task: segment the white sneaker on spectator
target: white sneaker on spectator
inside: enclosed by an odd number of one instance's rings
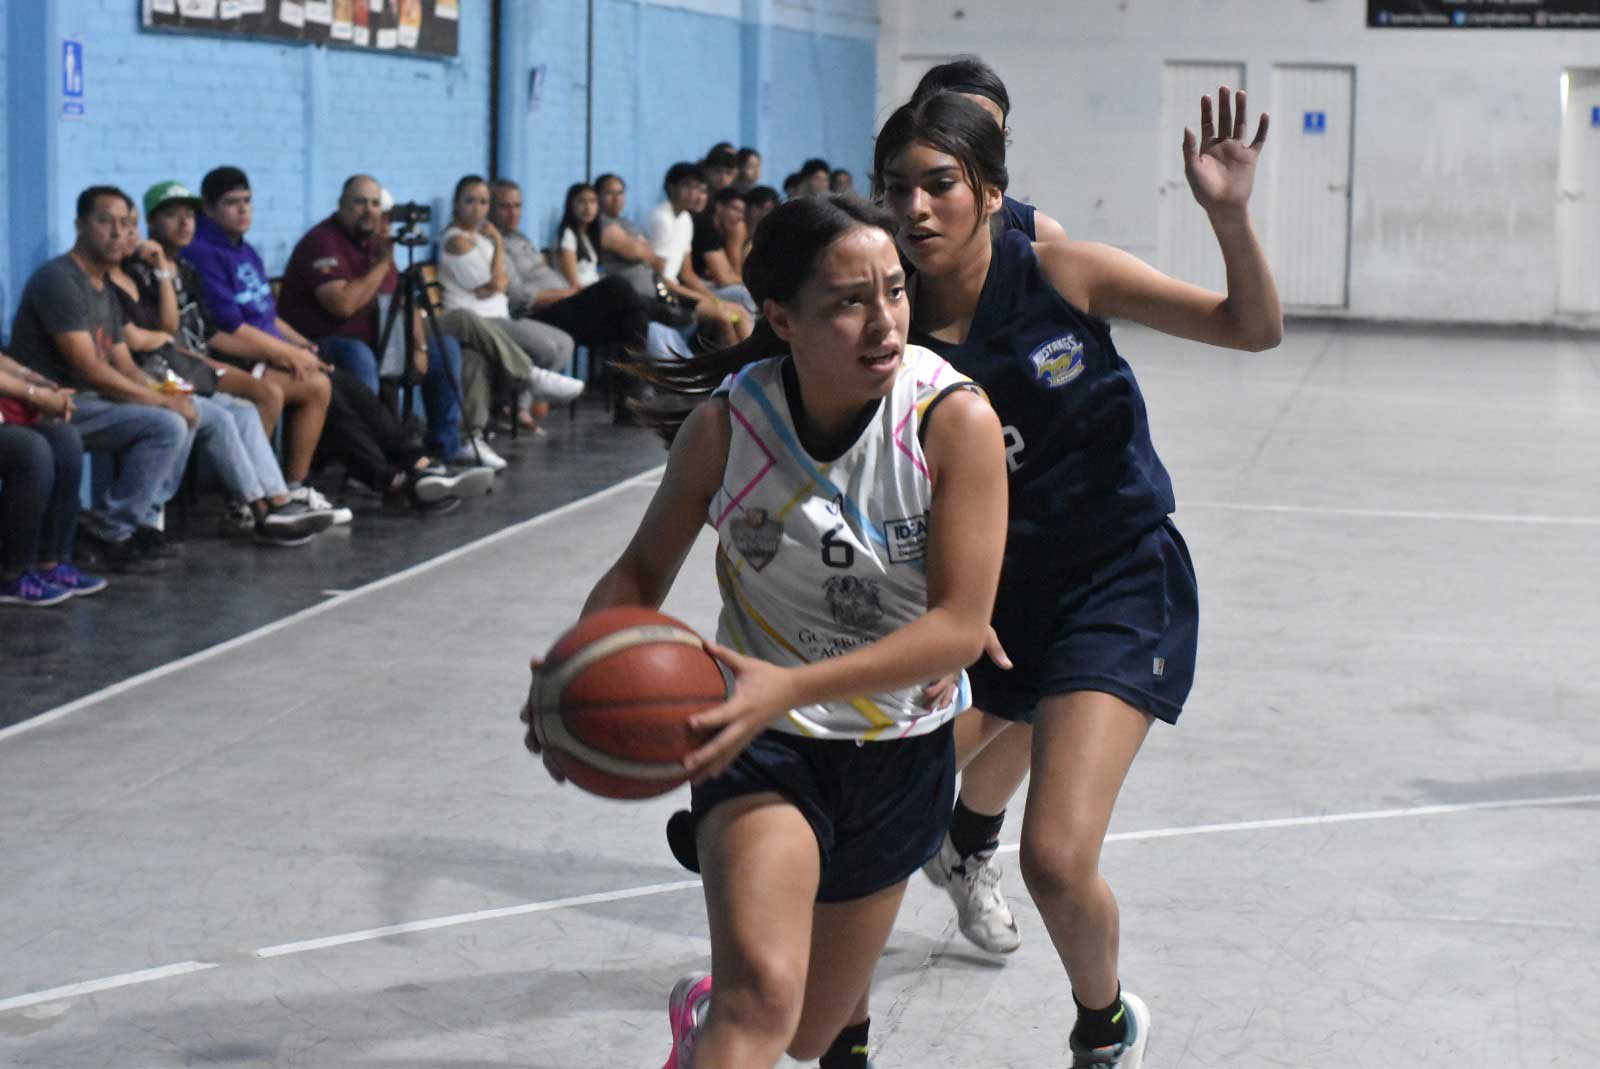
[[[497,472],[507,467],[507,461],[491,448],[483,437],[476,436],[470,439],[462,441],[455,452],[448,459],[449,463],[456,466],[476,467],[481,466]]]
[[[290,498],[305,505],[308,511],[315,513],[320,512],[329,512],[332,516],[332,524],[336,526],[349,524],[353,518],[353,513],[348,507],[335,506],[314,487],[308,484],[303,484],[289,491]]]
[[[536,398],[554,403],[568,403],[575,400],[584,392],[585,384],[582,380],[535,366],[528,387]]]

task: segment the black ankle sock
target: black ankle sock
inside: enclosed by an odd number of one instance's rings
[[[868,1038],[870,1018],[859,1023],[845,1026],[828,1050],[822,1056],[819,1062],[819,1069],[868,1069]]]
[[[984,815],[971,810],[958,798],[951,816],[949,834],[953,846],[963,858],[979,855],[991,855],[998,846],[1000,832],[1005,816],[1004,808],[998,815]]]
[[[1072,1033],[1073,1045],[1078,1048],[1091,1050],[1121,1042],[1126,1038],[1128,1021],[1121,999],[1120,983],[1117,996],[1110,1005],[1102,1009],[1090,1009],[1073,997],[1077,1010],[1077,1021]]]

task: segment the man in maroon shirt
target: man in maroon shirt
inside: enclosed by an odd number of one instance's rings
[[[380,296],[395,298],[399,278],[393,262],[393,246],[380,207],[382,188],[371,175],[354,175],[344,182],[336,212],[312,228],[296,245],[283,276],[278,302],[280,315],[296,330],[316,342],[322,359],[351,373],[376,393],[379,385]],[[414,348],[408,359],[423,375],[421,384],[429,427],[429,446],[440,455],[453,458],[462,451],[459,433],[460,410],[452,378],[459,382],[462,354],[457,340],[446,335],[442,339],[443,351],[429,343],[428,334],[418,322],[412,332]]]

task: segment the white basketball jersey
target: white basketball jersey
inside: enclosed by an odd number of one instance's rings
[[[814,458],[804,449],[789,405],[794,371],[784,372],[787,355],[748,366],[726,388],[732,427],[724,478],[708,517],[719,538],[716,565],[723,603],[717,638],[725,645],[784,667],[811,663],[870,644],[925,614],[927,603],[925,555],[932,487],[918,432],[923,415],[938,396],[969,381],[929,349],[908,345],[897,380],[852,445],[831,462]],[[920,687],[793,709],[774,728],[808,737],[862,740],[897,739],[931,732],[970,704],[964,673],[959,699],[935,712],[920,704]]]

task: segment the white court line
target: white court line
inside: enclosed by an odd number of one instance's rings
[[[1440,815],[1489,810],[1502,810],[1546,806],[1568,806],[1600,803],[1600,794],[1446,804],[1349,813],[1188,826],[1111,834],[1106,836],[1105,843],[1139,841],[1230,832],[1266,830]],[[1008,853],[1018,851],[1019,845],[1001,846],[998,852]]]
[[[1558,807],[1600,803],[1600,794],[1433,805],[1361,812],[1164,828],[1107,835],[1106,843],[1155,840],[1229,832],[1265,830],[1534,807]],[[267,959],[481,921],[678,892],[700,886],[700,880],[684,880],[415,921],[327,937],[260,948],[252,952],[254,958]],[[191,961],[64,986],[0,1001],[0,1012],[110,989],[131,986],[216,967],[222,964]],[[1001,846],[1000,852],[1016,852],[1017,845]]]
[[[1180,503],[1178,512],[1193,509],[1289,514],[1301,514],[1381,519],[1401,519],[1531,525],[1600,527],[1600,516],[1570,516],[1527,514],[1503,514],[1307,506],[1280,504],[1254,504],[1185,500]]]
[[[651,896],[700,887],[702,881],[694,879],[508,907],[504,907],[392,925],[317,939],[281,944],[253,951],[257,958],[271,958],[400,935],[508,917]]]
[[[95,993],[101,991],[144,983],[219,967],[217,963],[190,961],[63,986],[22,996],[0,1000],[0,1012]]]
[[[261,627],[139,674],[19,723],[0,730],[0,742],[40,727],[73,713],[190,666],[205,661],[337,607],[341,608],[353,600],[424,573],[463,556],[652,479],[658,479],[665,466],[659,466],[600,491],[462,545],[442,554],[352,590],[339,592],[334,596]]]

